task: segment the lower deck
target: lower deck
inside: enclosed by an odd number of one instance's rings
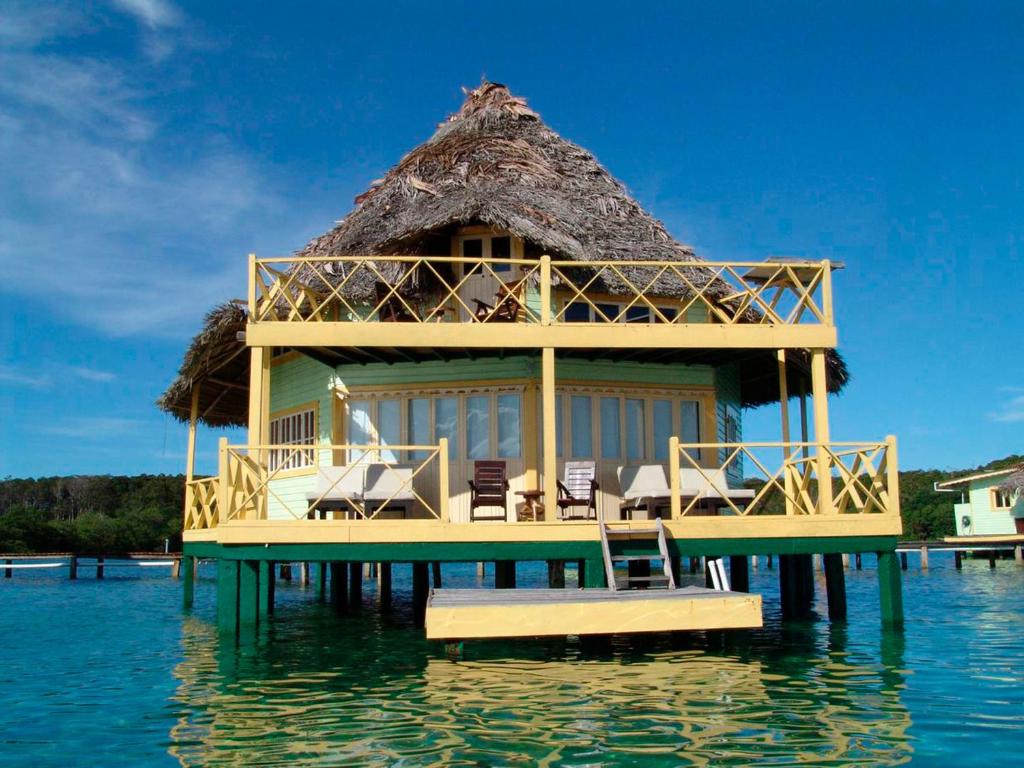
[[[696,630],[756,628],[763,626],[760,595],[719,591],[696,587],[669,590],[551,589],[441,589],[433,591],[426,605],[425,626],[427,639],[470,639],[661,632]]]

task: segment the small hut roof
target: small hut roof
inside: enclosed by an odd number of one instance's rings
[[[199,386],[198,412],[201,421],[211,427],[246,426],[248,405],[248,376],[250,356],[244,342],[239,340],[238,334],[246,329],[247,311],[239,303],[229,302],[218,306],[207,313],[202,327],[187,350],[177,376],[157,402],[158,407],[182,421],[189,420],[193,388]]]
[[[1013,472],[1000,483],[999,488],[1010,492],[1018,492],[1024,495],[1024,462],[1013,468]]]

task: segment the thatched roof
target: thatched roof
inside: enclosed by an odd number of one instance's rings
[[[547,127],[523,99],[512,95],[504,85],[486,82],[470,92],[460,110],[439,126],[433,136],[410,152],[356,200],[357,207],[334,228],[313,240],[297,255],[323,257],[350,255],[422,254],[439,256],[448,252],[447,237],[460,225],[485,224],[522,238],[533,252],[567,260],[693,260],[693,249],[676,241],[659,221],[646,212],[589,152],[566,140]],[[346,282],[344,293],[353,299],[373,296],[372,274],[365,272]],[[689,292],[683,282],[666,275],[657,282],[658,294],[678,296]],[[591,290],[628,294],[629,289],[611,275],[595,283]],[[655,277],[655,270],[631,268],[629,278],[642,284]],[[690,277],[700,286],[710,281],[710,274],[694,270]],[[340,283],[346,267],[340,262],[330,268]],[[729,292],[724,283],[716,283],[711,292],[721,296]]]
[[[193,387],[199,386],[198,412],[203,422],[212,427],[245,426],[247,421],[248,403],[248,376],[250,355],[244,342],[238,339],[238,334],[245,330],[247,311],[237,303],[231,302],[217,306],[206,314],[202,329],[194,338],[185,355],[177,376],[157,402],[158,407],[182,421],[189,420]]]
[[[1013,473],[1008,476],[1000,483],[999,488],[1012,492],[1018,492],[1024,495],[1024,462],[1015,468]]]
[[[400,254],[444,255],[449,251],[449,238],[460,225],[484,224],[523,238],[529,255],[548,254],[556,259],[625,261],[696,260],[693,249],[674,240],[660,222],[647,213],[588,151],[558,136],[520,99],[501,84],[485,83],[469,93],[461,109],[438,127],[432,138],[414,149],[356,200],[356,208],[331,230],[308,243],[297,255],[317,257]],[[188,350],[178,376],[157,404],[180,419],[188,419],[192,387],[201,381],[199,413],[208,426],[244,425],[247,418],[248,353],[236,333],[244,328],[246,312],[234,303],[214,308]],[[779,400],[774,351],[740,351],[741,397],[744,406],[755,406]],[[347,298],[372,299],[375,285],[365,269],[344,285]],[[829,391],[838,392],[849,379],[843,358],[830,349],[828,357]],[[808,355],[791,349],[788,364],[791,394],[797,394],[796,381],[809,377]],[[684,297],[689,291],[680,280],[662,277],[656,293]],[[593,283],[591,291],[630,294],[631,290],[611,278]],[[655,275],[654,269],[623,268],[636,284],[645,284]],[[709,272],[694,268],[688,276],[697,286],[709,283]],[[325,271],[342,281],[345,267],[341,262],[327,264]],[[732,290],[718,281],[708,292],[719,297]],[[693,363],[720,364],[726,351],[715,351],[711,358]]]

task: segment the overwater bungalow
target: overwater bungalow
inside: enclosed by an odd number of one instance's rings
[[[673,238],[588,151],[556,135],[527,104],[500,84],[484,83],[433,134],[362,194],[344,220],[291,256],[250,256],[246,297],[212,310],[159,405],[189,424],[184,555],[218,560],[219,622],[228,631],[259,623],[273,607],[273,562],[316,562],[337,603],[343,603],[364,562],[381,563],[381,589],[387,589],[391,563],[413,563],[415,601],[426,603],[428,563],[495,561],[497,586],[514,587],[516,562],[548,561],[552,586],[564,586],[564,563],[578,563],[580,586],[625,594],[632,587],[677,586],[684,562],[701,556],[718,567],[727,558],[732,597],[747,590],[749,555],[778,557],[784,614],[807,612],[813,593],[811,554],[824,554],[831,616],[846,615],[841,553],[877,552],[883,620],[897,626],[902,620],[900,575],[894,552],[900,528],[895,438],[837,443],[830,435],[828,396],[841,390],[849,375],[836,350],[831,262],[799,259],[707,261]],[[650,599],[553,608],[554,616],[581,616],[578,634],[760,624],[760,602],[698,604],[696,596],[678,611],[655,604]],[[220,443],[217,475],[194,476],[195,436],[199,424],[247,428],[244,444]],[[490,609],[485,635],[544,634],[518,607]],[[761,442],[744,440],[743,411],[773,405],[780,411],[779,433]],[[461,637],[465,628],[434,627],[433,636]],[[725,588],[725,569],[717,567],[715,585]],[[736,609],[734,625],[721,618]]]
[[[960,493],[960,501],[952,505],[957,537],[971,538],[984,537],[1010,537],[1024,533],[1024,468],[1017,466],[992,471],[978,472],[935,483],[935,491]]]

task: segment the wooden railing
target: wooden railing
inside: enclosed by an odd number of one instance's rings
[[[184,530],[195,530],[213,528],[219,523],[219,477],[207,477],[192,480],[186,483],[185,496]]]
[[[632,322],[642,317],[643,321],[671,325],[692,323],[695,316],[720,324],[755,323],[773,325],[833,325],[831,262],[782,260],[758,262],[555,260],[545,256],[532,260],[410,256],[287,257],[259,259],[250,257],[249,294],[250,322],[374,322],[382,320],[413,323],[514,321],[549,325]],[[466,288],[481,277],[493,283],[495,295],[484,297],[490,308],[470,298]]]
[[[884,441],[869,443],[836,442],[824,443],[681,443],[674,436],[670,442],[670,476],[672,484],[672,518],[704,513],[746,516],[770,514],[801,515],[884,514],[900,516],[896,439],[890,435]],[[692,458],[698,451],[719,457],[712,468]],[[685,487],[687,475],[703,488],[703,495],[690,495]],[[680,470],[689,471],[682,479]]]
[[[438,445],[396,445],[390,446],[345,444],[232,446],[221,440],[218,490],[219,520],[307,519],[327,516],[327,506],[332,515],[355,519],[375,520],[387,510],[402,507],[417,517],[448,521],[449,477],[447,440],[441,439]],[[333,466],[331,456],[346,456],[346,465]]]

